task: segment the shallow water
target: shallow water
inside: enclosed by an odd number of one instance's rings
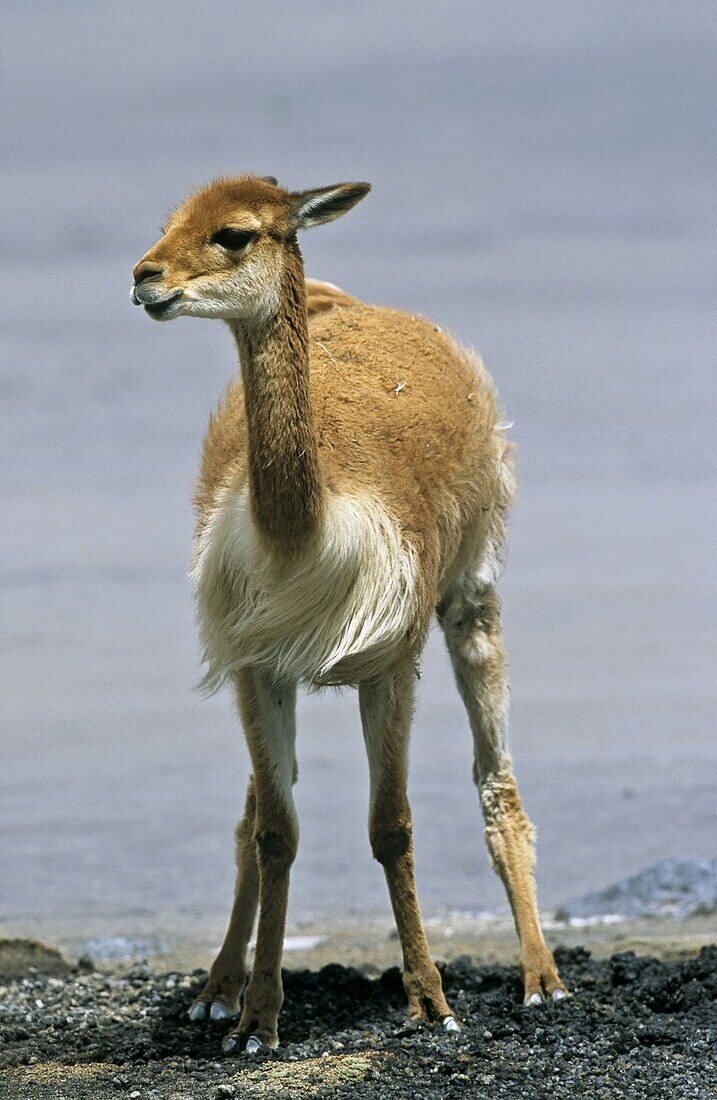
[[[425,4],[302,5],[301,26],[286,0],[243,10],[238,42],[236,6],[150,5],[4,5],[5,188],[0,199],[3,291],[1,491],[3,756],[0,814],[0,917],[28,927],[34,915],[76,915],[81,926],[175,913],[200,922],[226,906],[231,880],[232,828],[243,799],[248,761],[228,698],[202,701],[190,690],[200,674],[186,570],[192,521],[188,500],[205,418],[236,365],[223,326],[191,322],[159,327],[128,305],[129,275],[174,200],[213,174],[244,169],[271,172],[297,188],[345,178],[371,178],[375,192],[350,217],[305,238],[306,269],[363,297],[424,312],[480,350],[498,383],[519,449],[521,484],[503,589],[513,695],[512,746],[525,801],[539,828],[539,890],[544,908],[621,878],[660,858],[713,855],[717,821],[714,668],[714,229],[708,116],[710,6],[629,5]],[[303,840],[293,879],[292,915],[385,909],[385,888],[366,841],[366,773],[354,694],[325,693],[301,701],[298,802]],[[420,890],[425,910],[499,908],[505,901],[482,849],[482,826],[470,775],[469,734],[438,637],[427,649],[413,739],[411,782]]]

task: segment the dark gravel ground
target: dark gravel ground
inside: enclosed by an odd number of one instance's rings
[[[687,960],[669,963],[627,952],[596,962],[584,948],[560,949],[555,954],[574,995],[560,1006],[526,1009],[520,1005],[517,969],[498,966],[475,966],[467,956],[444,967],[444,982],[450,1001],[465,1023],[463,1034],[455,1039],[427,1026],[408,1027],[399,970],[393,968],[376,979],[340,965],[285,973],[285,1004],[280,1025],[282,1049],[273,1055],[227,1059],[220,1054],[225,1026],[190,1025],[185,1012],[205,973],[155,975],[145,963],[113,975],[78,970],[62,978],[36,974],[0,985],[0,1040],[4,1067],[0,1095],[26,1098],[122,1097],[182,1100],[190,1098],[259,1097],[457,1098],[652,1098],[717,1098],[717,946]]]

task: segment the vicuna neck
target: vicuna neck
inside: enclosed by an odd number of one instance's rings
[[[248,429],[249,486],[252,512],[261,531],[278,548],[289,553],[299,550],[318,528],[323,510],[323,490],[310,392],[307,321],[303,266],[298,245],[289,245],[278,310],[271,318],[255,327],[232,324],[239,352],[245,395],[245,405]]]

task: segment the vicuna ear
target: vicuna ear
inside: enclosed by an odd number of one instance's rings
[[[343,183],[327,187],[291,194],[292,203],[289,216],[289,222],[292,229],[297,230],[325,223],[334,220],[347,212],[370,191],[370,183]]]

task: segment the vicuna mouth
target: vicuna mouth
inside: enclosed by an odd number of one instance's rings
[[[162,318],[170,313],[174,304],[182,297],[183,293],[182,289],[178,289],[159,301],[142,303],[146,311],[152,318],[157,319]]]

